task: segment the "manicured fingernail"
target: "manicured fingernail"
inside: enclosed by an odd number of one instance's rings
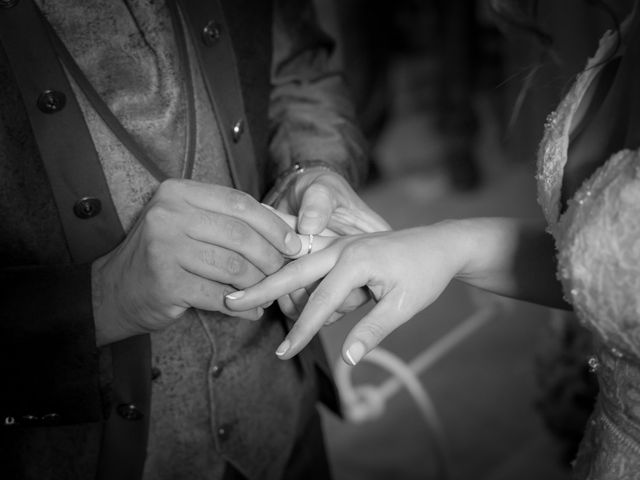
[[[288,340],[284,340],[279,346],[275,352],[277,356],[281,356],[283,355],[289,350],[290,346],[290,341]]]
[[[350,364],[354,366],[361,360],[365,353],[365,347],[360,341],[356,341],[348,348],[345,354]]]
[[[297,235],[290,232],[286,234],[284,241],[288,251],[287,253],[290,255],[297,255],[300,251],[302,247],[301,243]]]
[[[275,210],[273,206],[263,203],[260,204],[263,206],[271,210]]]
[[[259,307],[257,309],[257,316],[259,320],[262,316],[263,316],[264,312],[263,308]]]
[[[225,294],[225,298],[232,300],[240,299],[241,298],[245,295],[245,291],[238,291],[230,293],[226,295]]]

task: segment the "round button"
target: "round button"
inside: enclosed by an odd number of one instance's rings
[[[119,404],[116,409],[117,413],[125,420],[135,421],[140,420],[144,416],[142,412],[133,404]]]
[[[219,439],[224,441],[228,439],[230,435],[231,427],[228,425],[222,425],[218,427],[217,431],[217,435]]]
[[[55,113],[63,109],[66,103],[66,96],[61,92],[53,90],[46,90],[39,95],[37,101],[37,105],[40,110],[44,113],[50,114]]]
[[[160,369],[156,367],[152,367],[151,370],[151,379],[152,381],[156,380],[160,377],[162,372],[161,371]]]
[[[233,126],[232,129],[232,138],[235,143],[239,141],[242,136],[244,132],[244,122],[241,118],[240,120],[236,121]]]
[[[220,376],[223,370],[223,366],[219,364],[217,364],[213,366],[212,365],[211,372],[212,377],[217,378]]]
[[[61,416],[57,413],[49,413],[44,415],[43,415],[40,420],[41,420],[41,424],[46,425],[56,425],[60,424],[61,418]]]
[[[203,43],[207,46],[211,46],[215,44],[220,39],[222,32],[222,28],[220,24],[212,20],[206,24],[201,33]]]
[[[14,6],[18,3],[18,0],[0,0],[0,8],[10,8]]]
[[[36,416],[28,414],[21,416],[19,424],[24,425],[35,425],[39,423],[40,422],[40,418]]]
[[[74,212],[76,216],[82,219],[86,219],[91,218],[99,214],[101,210],[101,203],[99,199],[92,197],[83,197],[75,203],[74,208]]]

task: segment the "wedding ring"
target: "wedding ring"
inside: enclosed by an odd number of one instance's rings
[[[313,241],[314,235],[312,234],[308,234],[309,239],[308,244],[307,255],[311,253],[312,253]]]

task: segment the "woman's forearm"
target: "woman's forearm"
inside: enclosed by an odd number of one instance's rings
[[[475,218],[445,222],[444,228],[459,230],[451,235],[459,241],[458,248],[466,260],[456,278],[463,282],[501,295],[532,302],[556,308],[571,308],[563,299],[561,285],[556,276],[556,258],[553,238],[545,230],[545,224],[541,221],[510,218]]]

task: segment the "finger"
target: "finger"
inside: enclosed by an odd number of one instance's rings
[[[189,251],[180,253],[179,262],[182,268],[195,275],[224,284],[230,285],[237,289],[243,289],[256,284],[265,278],[264,274],[242,256],[232,251],[223,248],[203,245],[199,245]]]
[[[335,264],[337,255],[332,249],[326,249],[311,255],[305,256],[287,264],[277,272],[267,277],[259,283],[245,290],[231,293],[225,297],[227,307],[233,310],[246,310],[263,304],[269,301],[274,300],[313,283],[327,274]]]
[[[340,312],[335,312],[329,317],[330,318],[326,320],[324,325],[330,325],[336,321],[340,319],[344,316],[344,313]]]
[[[300,244],[295,232],[290,226],[271,210],[265,207],[248,194],[238,190],[217,185],[215,186],[198,182],[189,182],[183,197],[192,207],[230,216],[242,220],[249,225],[277,249],[284,254],[295,254],[300,251]]]
[[[276,209],[266,204],[262,204],[265,208],[269,209],[277,215],[291,227],[295,228],[298,222],[298,217]],[[318,235],[333,237],[338,236],[338,234],[330,229],[326,228]],[[304,251],[305,250],[305,246],[303,245],[301,250]],[[299,235],[301,238],[307,235]]]
[[[305,191],[303,195],[298,213],[298,231],[303,234],[318,234],[327,227],[332,213],[335,207],[335,200],[330,191],[327,187],[319,183],[312,183]]]
[[[224,295],[230,291],[229,287],[218,282],[212,281],[194,276],[195,280],[183,282],[181,289],[181,296],[190,307],[206,311],[223,313],[230,316],[251,320],[257,320],[262,317],[264,310],[260,307],[249,309],[242,311],[232,311],[226,308],[224,301]]]
[[[191,212],[186,220],[185,233],[189,239],[206,244],[198,247],[198,251],[207,251],[207,246],[223,247],[228,250],[236,252],[241,255],[252,264],[265,274],[270,274],[278,270],[283,265],[284,261],[282,254],[268,241],[247,223],[234,217],[204,210],[196,210]]]
[[[362,274],[363,270],[355,268],[350,262],[345,261],[337,264],[311,294],[305,308],[287,336],[276,352],[281,359],[289,359],[303,349],[326,322],[330,321],[332,316],[344,302],[352,290],[367,283],[367,277]]]
[[[263,206],[268,209],[275,214],[284,221],[293,229],[295,229],[297,222],[297,217],[283,211],[277,209],[269,205],[262,203]]]
[[[359,208],[353,208],[337,207],[334,211],[330,220],[329,225],[331,229],[343,235],[348,234],[367,233],[371,233],[383,231],[388,231],[392,228],[383,218],[364,204]]]
[[[303,310],[309,298],[309,294],[305,288],[301,288],[289,294],[289,298],[290,298],[295,308],[296,312],[296,318],[298,318],[300,314]]]
[[[358,288],[351,291],[345,301],[340,307],[338,311],[343,313],[347,313],[352,311],[367,303],[371,299],[371,295],[368,289],[364,288]]]
[[[393,289],[366,315],[360,320],[347,336],[343,345],[342,354],[344,360],[354,367],[366,354],[374,348],[388,335],[411,318],[417,312],[410,312],[398,306],[402,304],[402,295]]]
[[[328,247],[340,237],[333,236],[313,235],[299,235],[302,247],[298,254],[291,256],[287,256],[287,258],[294,259],[316,252],[323,250]]]
[[[282,313],[287,317],[293,320],[297,320],[299,313],[293,301],[289,295],[285,295],[277,299],[278,305]]]

